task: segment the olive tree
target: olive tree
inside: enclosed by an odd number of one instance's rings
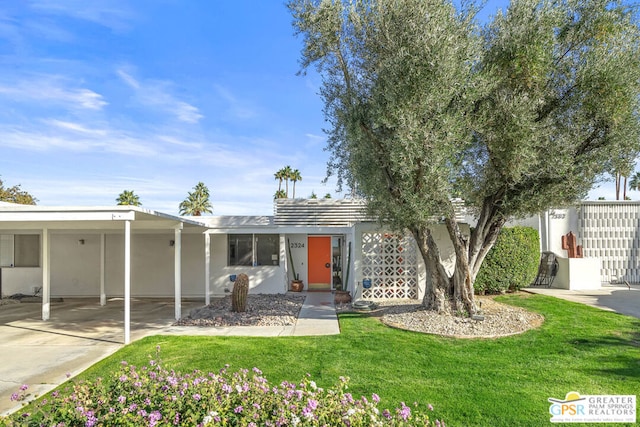
[[[303,37],[302,71],[314,65],[323,79],[320,91],[328,124],[328,148],[332,154],[327,173],[337,175],[338,181],[353,184],[367,200],[370,211],[395,229],[410,231],[417,243],[427,270],[424,304],[433,310],[476,312],[472,285],[481,264],[507,219],[538,213],[547,208],[569,204],[583,197],[594,184],[614,168],[615,159],[635,157],[639,149],[638,99],[640,70],[639,31],[632,12],[623,3],[593,0],[568,1],[514,0],[506,12],[481,25],[475,17],[476,6],[467,4],[459,8],[444,0],[292,0],[288,2],[296,32]],[[444,223],[456,251],[454,271],[445,270],[433,232],[434,225]],[[452,198],[461,197],[478,218],[470,237],[460,231]]]

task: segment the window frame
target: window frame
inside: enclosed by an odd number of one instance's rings
[[[280,251],[281,245],[280,238],[280,234],[244,233],[227,234],[227,267],[266,267],[264,266],[276,267],[280,267]],[[271,258],[265,264],[264,254],[260,254],[260,241],[265,238],[271,245],[276,244],[269,253],[271,253]],[[247,241],[249,237],[251,244],[250,262],[242,261],[247,259],[246,248],[246,243],[242,243]],[[241,250],[245,250],[243,254],[238,253]],[[273,259],[275,254],[278,259]]]

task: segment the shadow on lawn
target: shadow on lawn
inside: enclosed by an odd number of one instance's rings
[[[631,330],[621,331],[615,332],[611,334],[597,337],[570,339],[569,344],[578,352],[583,352],[586,354],[601,354],[600,356],[596,356],[597,360],[593,369],[585,369],[596,375],[600,375],[604,374],[618,376],[622,380],[630,378],[640,378],[640,321],[636,320],[631,323]]]

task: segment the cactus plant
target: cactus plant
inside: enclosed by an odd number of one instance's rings
[[[247,298],[249,287],[249,279],[247,275],[241,272],[237,277],[233,287],[232,294],[232,312],[245,312],[247,305]]]

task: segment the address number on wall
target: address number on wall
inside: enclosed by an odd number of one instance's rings
[[[290,248],[293,249],[304,248],[305,246],[305,244],[300,242],[292,242],[294,243],[290,243]]]

